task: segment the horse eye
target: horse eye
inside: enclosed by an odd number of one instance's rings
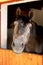
[[[14,42],[13,41],[13,46],[15,46]]]

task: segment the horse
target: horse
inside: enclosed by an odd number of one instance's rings
[[[22,53],[23,51],[30,52],[38,53],[42,53],[43,51],[42,46],[43,48],[43,27],[39,25],[33,21],[28,18],[28,17],[21,15],[19,16],[18,17],[14,22],[13,25],[14,25],[13,28],[13,40],[11,46],[14,52],[17,53]]]

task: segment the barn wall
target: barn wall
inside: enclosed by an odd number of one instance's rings
[[[41,10],[35,9],[33,9],[34,17],[33,16],[34,21],[40,25],[42,25],[43,27],[43,7]]]

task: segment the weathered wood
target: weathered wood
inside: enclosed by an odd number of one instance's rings
[[[0,49],[0,65],[42,65],[43,64],[42,61],[43,55],[33,54],[28,53],[24,53],[24,52],[20,54],[16,54],[12,51],[10,50]]]

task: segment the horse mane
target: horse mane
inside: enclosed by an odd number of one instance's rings
[[[21,15],[17,17],[16,20],[22,20],[22,24],[23,22],[25,26],[27,24],[29,23],[29,17],[28,17]]]

